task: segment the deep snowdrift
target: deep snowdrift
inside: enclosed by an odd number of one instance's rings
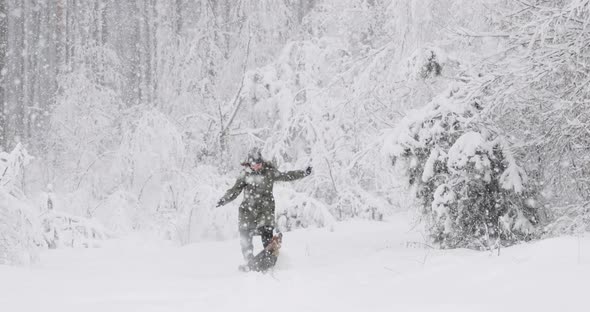
[[[410,229],[410,219],[401,215],[388,222],[349,222],[336,224],[334,230],[312,229],[286,233],[282,255],[274,272],[265,274],[239,272],[240,254],[237,241],[199,243],[181,247],[173,246],[164,242],[156,244],[145,238],[135,237],[110,241],[95,249],[65,249],[42,253],[40,265],[23,268],[0,266],[0,305],[2,311],[110,311],[262,311],[419,311],[510,311],[562,311],[585,310],[587,282],[590,278],[590,239],[571,237],[558,238],[507,248],[495,253],[464,250],[441,251],[424,248],[420,233]]]

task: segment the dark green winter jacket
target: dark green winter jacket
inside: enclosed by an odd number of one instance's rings
[[[232,188],[230,188],[220,200],[218,204],[223,205],[237,198],[242,191],[244,191],[244,198],[239,209],[239,228],[253,230],[263,226],[274,226],[275,220],[275,201],[273,195],[273,184],[277,181],[291,181],[303,178],[307,175],[304,170],[300,170],[285,172],[278,171],[275,167],[268,163],[264,163],[263,168],[257,172],[247,169],[240,175]]]

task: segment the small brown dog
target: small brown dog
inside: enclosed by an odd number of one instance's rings
[[[250,271],[265,272],[267,271],[275,265],[279,254],[279,251],[282,245],[282,233],[277,233],[279,234],[274,235],[269,244],[259,253],[246,264],[239,267],[240,270],[246,272]]]
[[[279,252],[280,247],[281,249],[282,241],[282,233],[278,233],[277,235],[274,235],[270,242],[265,249],[266,250],[270,251],[274,256],[278,256]]]

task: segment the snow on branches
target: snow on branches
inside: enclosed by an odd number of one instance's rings
[[[314,205],[323,211],[329,211],[339,219],[362,216],[368,218],[380,219],[383,215],[383,207],[387,206],[386,201],[378,198],[368,190],[379,182],[371,181],[370,177],[373,163],[362,161],[368,159],[372,153],[377,153],[372,137],[366,133],[374,128],[365,127],[361,130],[362,125],[371,124],[372,117],[366,113],[365,108],[356,104],[349,78],[345,63],[349,61],[349,53],[342,41],[331,37],[324,37],[314,40],[293,41],[287,44],[275,63],[247,72],[244,87],[245,107],[257,114],[251,114],[247,120],[241,121],[241,126],[247,128],[234,130],[232,134],[247,135],[255,142],[264,142],[265,155],[283,170],[300,168],[312,163],[316,173],[303,183],[305,194],[313,193],[323,204],[309,199],[300,201],[313,204],[291,204],[299,210],[284,214],[289,218],[298,220],[291,223],[300,226],[327,224],[326,216],[314,216],[306,211]],[[362,176],[364,181],[358,182]]]
[[[26,149],[19,142],[10,153],[0,152],[0,186],[7,190],[12,195],[19,198],[25,197],[22,194],[22,186],[24,175],[24,168],[29,164],[33,157],[29,155]]]
[[[33,210],[29,203],[12,195],[4,188],[0,186],[0,264],[27,264],[36,259],[37,245],[41,240],[39,225],[34,217]]]
[[[489,103],[485,113],[491,121],[512,139],[532,180],[531,184],[538,188],[548,206],[554,206],[559,226],[551,226],[551,231],[568,232],[580,225],[578,221],[585,215],[590,199],[590,181],[587,177],[590,169],[590,158],[587,153],[590,142],[590,104],[588,95],[590,88],[590,0],[568,0],[564,1],[516,1],[510,4],[504,21],[499,28],[507,36],[502,43],[504,51],[484,60],[479,70],[488,77],[476,95]],[[509,168],[510,175],[515,176],[519,174],[514,168]],[[576,211],[580,213],[580,218],[576,217]]]
[[[34,216],[32,207],[22,193],[22,179],[24,175],[24,168],[32,158],[27,152],[21,144],[17,144],[11,153],[0,152],[0,260],[0,264],[17,264],[28,263],[34,260],[36,256],[36,245],[40,240],[40,234],[39,227]]]
[[[116,224],[108,218],[115,216],[123,223],[117,225],[118,231],[142,228],[156,219],[155,223],[167,222],[166,214],[176,214],[180,208],[178,204],[179,194],[183,194],[189,186],[185,176],[180,170],[185,156],[185,146],[181,133],[176,125],[172,123],[168,117],[157,110],[148,110],[143,113],[134,128],[129,130],[124,136],[118,155],[120,156],[118,167],[114,168],[120,173],[123,182],[118,191],[110,195],[103,209],[111,209],[104,216],[111,225]]]
[[[527,187],[527,179],[523,169],[519,165],[511,152],[509,143],[493,130],[481,123],[481,107],[468,97],[466,85],[460,85],[434,98],[429,104],[409,115],[394,129],[385,136],[384,151],[393,158],[394,163],[404,162],[409,183],[416,186],[417,197],[422,200],[423,209],[431,235],[443,248],[465,247],[474,248],[487,248],[501,240],[505,242],[513,242],[530,237],[535,231],[536,216],[534,208],[527,204],[527,199],[534,195]]]

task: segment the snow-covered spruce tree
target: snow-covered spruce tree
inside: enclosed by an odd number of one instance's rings
[[[408,116],[386,138],[385,148],[397,163],[404,163],[409,183],[416,187],[416,196],[420,199],[427,228],[434,241],[444,248],[463,247],[481,249],[486,249],[498,243],[507,244],[531,238],[535,234],[536,212],[533,199],[535,195],[527,185],[526,175],[512,154],[509,143],[493,129],[482,122],[480,103],[468,98],[468,85],[460,85],[434,98],[428,105]]]

